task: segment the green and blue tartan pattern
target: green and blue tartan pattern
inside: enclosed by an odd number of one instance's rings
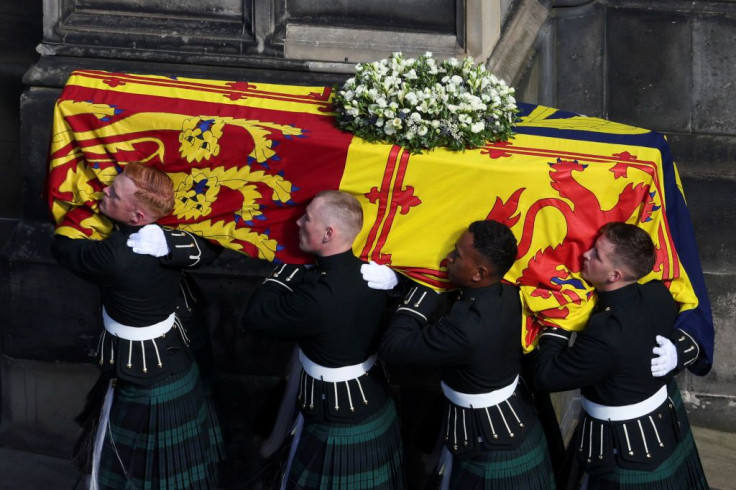
[[[492,450],[453,457],[453,464],[450,481],[450,488],[461,490],[532,490],[555,489],[555,480],[544,433],[539,423],[535,423],[525,440],[517,449],[507,450]]]
[[[655,471],[626,470],[617,467],[614,472],[589,479],[588,490],[706,490],[710,488],[707,482],[687,416],[683,401],[675,380],[673,378],[668,384],[668,394],[674,405],[683,433],[683,437],[672,454]]]
[[[348,490],[375,489],[380,490],[400,490],[406,488],[403,466],[402,446],[397,414],[393,400],[389,399],[380,410],[359,424],[305,424],[292,464],[287,487],[291,489],[317,489]]]
[[[205,395],[197,364],[193,363],[188,370],[154,385],[146,387],[118,381],[114,394],[109,423],[102,451],[98,481],[101,489],[210,489],[216,478],[217,463],[221,460],[224,453],[222,437],[212,403]]]

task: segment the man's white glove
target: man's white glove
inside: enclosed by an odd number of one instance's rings
[[[150,224],[142,227],[138,232],[131,234],[126,243],[136,254],[151,255],[158,258],[168,254],[169,250],[163,230],[158,225]]]
[[[362,276],[370,288],[380,290],[392,290],[398,283],[398,279],[396,273],[389,267],[385,265],[380,265],[372,261],[367,264],[362,264],[361,269]]]
[[[664,376],[677,367],[677,351],[675,345],[667,338],[659,335],[655,337],[659,347],[654,347],[652,352],[657,356],[651,359],[651,372],[654,377],[660,377]]]

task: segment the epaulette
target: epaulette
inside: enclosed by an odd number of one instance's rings
[[[171,256],[177,256],[189,261],[186,267],[192,267],[198,264],[202,256],[202,252],[194,235],[186,231],[180,230],[166,230],[165,235]]]
[[[300,283],[305,270],[302,266],[291,264],[281,264],[274,269],[264,280],[263,283],[274,283],[289,290],[289,291],[293,292],[292,285]]]
[[[678,370],[688,366],[696,361],[700,352],[700,347],[699,345],[690,334],[680,329],[676,329],[670,337],[677,350],[677,366]]]
[[[396,311],[397,314],[406,313],[419,318],[425,322],[428,322],[429,315],[433,312],[440,294],[427,286],[419,285],[411,287],[402,301]]]

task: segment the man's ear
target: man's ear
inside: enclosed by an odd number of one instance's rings
[[[329,226],[327,228],[326,226],[323,236],[323,243],[326,243],[332,240],[335,236],[335,231],[333,227]]]
[[[130,224],[134,226],[144,225],[149,223],[145,222],[147,221],[148,217],[145,212],[141,209],[135,209],[131,218]]]
[[[609,281],[610,283],[614,283],[622,280],[626,277],[625,276],[622,270],[617,268],[614,268],[609,274]]]
[[[485,265],[477,265],[475,273],[471,279],[475,282],[480,282],[486,278],[490,275],[492,271]]]

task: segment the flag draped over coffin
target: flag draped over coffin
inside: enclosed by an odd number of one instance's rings
[[[366,222],[354,245],[356,256],[390,266],[416,280],[440,289],[448,286],[443,260],[463,230],[474,220],[495,219],[508,225],[519,240],[519,254],[505,279],[520,286],[525,313],[521,343],[531,349],[541,326],[554,324],[572,330],[582,329],[595,301],[592,288],[580,278],[582,252],[591,247],[600,226],[609,221],[627,221],[649,232],[659,250],[655,270],[643,280],[662,279],[682,307],[678,326],[695,335],[712,360],[713,331],[710,307],[679,177],[662,134],[536,105],[521,104],[516,136],[509,141],[459,153],[438,149],[417,156],[390,144],[371,144],[335,128],[330,87],[309,87],[148,76],[96,71],[75,71],[56,104],[51,147],[48,199],[59,235],[102,239],[111,231],[111,223],[96,211],[103,190],[129,161],[141,161],[164,169],[174,181],[176,201],[173,213],[158,223],[191,231],[247,255],[275,262],[303,263],[313,260],[298,250],[296,221],[316,191],[336,188],[356,195],[363,207]]]

